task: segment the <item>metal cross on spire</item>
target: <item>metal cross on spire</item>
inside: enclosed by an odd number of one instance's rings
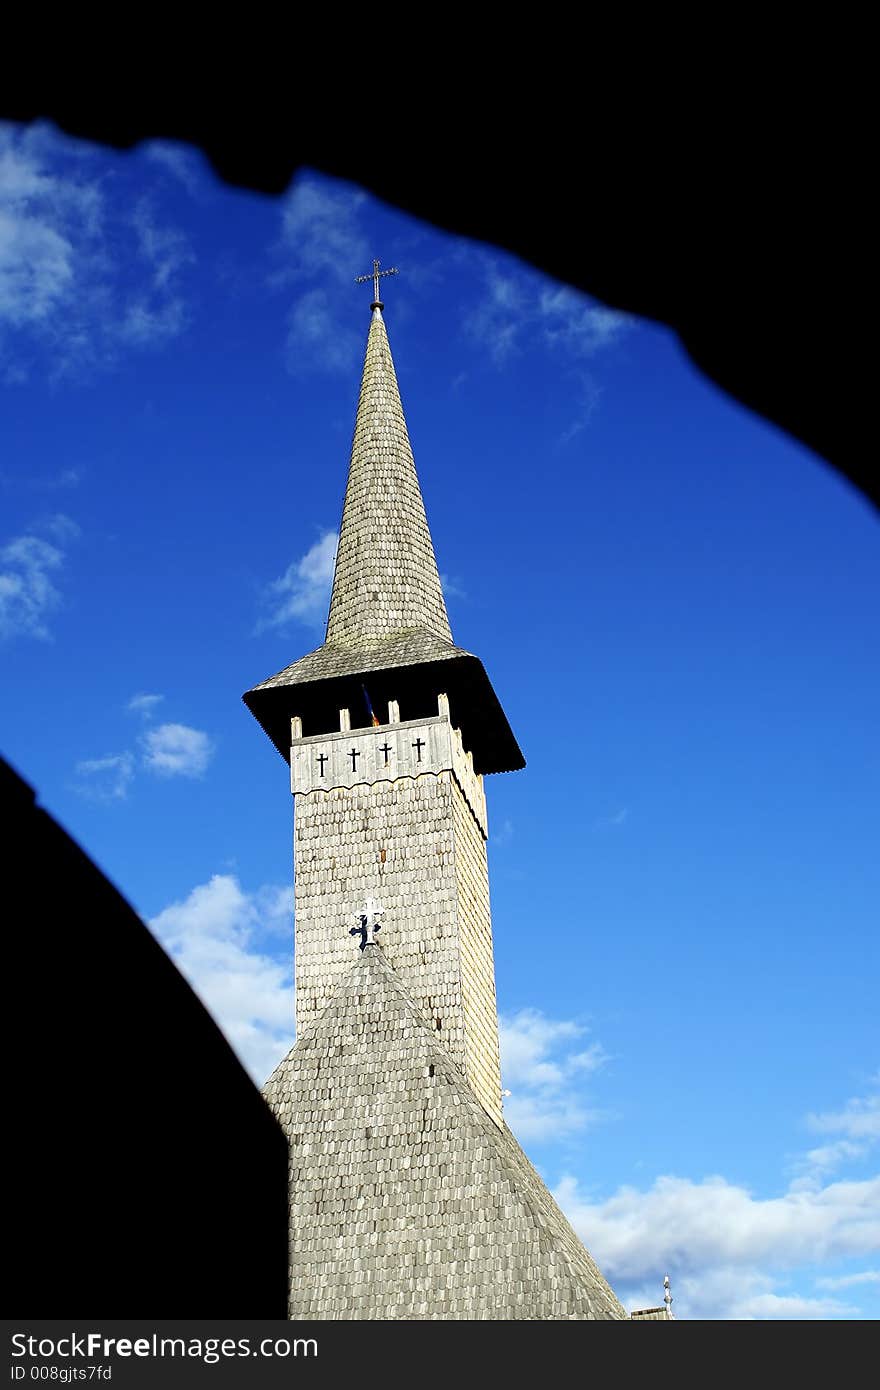
[[[364,908],[357,915],[358,925],[350,929],[350,936],[361,935],[360,949],[363,950],[368,945],[375,945],[375,935],[381,928],[378,918],[384,915],[384,909],[371,897],[367,897]]]
[[[380,270],[380,260],[374,258],[372,273],[356,277],[355,283],[364,283],[373,279],[374,299],[371,308],[383,308],[379,293],[379,281],[382,277],[400,273],[396,267]]]

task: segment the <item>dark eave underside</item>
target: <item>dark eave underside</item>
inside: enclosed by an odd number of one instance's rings
[[[404,639],[363,650],[323,647],[244,694],[243,700],[282,756],[289,762],[291,717],[300,716],[305,737],[338,729],[338,709],[349,708],[353,728],[368,726],[362,686],[366,685],[373,708],[384,724],[388,700],[397,700],[402,720],[437,715],[437,694],[448,694],[452,723],[461,729],[464,745],[472,751],[475,770],[482,774],[518,770],[526,763],[482,663],[473,655],[435,638],[437,649],[427,660],[411,660],[420,647],[426,657],[428,644],[415,639]]]

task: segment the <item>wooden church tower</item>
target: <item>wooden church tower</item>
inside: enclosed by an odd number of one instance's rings
[[[245,702],[289,765],[295,808],[295,1045],[266,1084],[264,1094],[290,1141],[290,1317],[297,1319],[623,1319],[626,1313],[518,1145],[503,1119],[486,845],[487,819],[483,774],[523,768],[523,757],[480,660],[453,643],[387,336],[376,261],[369,330],[325,641],[320,647],[246,693]]]

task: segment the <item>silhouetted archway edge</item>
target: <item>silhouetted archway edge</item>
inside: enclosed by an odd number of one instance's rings
[[[709,53],[683,72],[659,52],[648,59],[595,37],[588,55],[557,29],[548,37],[530,29],[528,52],[514,35],[480,34],[476,21],[409,57],[390,15],[385,39],[342,35],[313,17],[296,25],[296,48],[243,32],[223,51],[181,53],[144,36],[141,66],[97,64],[78,33],[62,72],[41,68],[11,75],[0,98],[0,112],[11,120],[50,119],[70,134],[125,149],[157,137],[200,146],[221,178],[233,185],[277,196],[304,167],[355,182],[390,203],[451,232],[495,244],[608,305],[670,326],[697,367],[734,398],[794,436],[880,505],[880,489],[867,461],[868,425],[857,331],[869,257],[860,200],[865,179],[854,84],[847,103],[822,103],[816,86],[830,39],[824,33],[810,64],[787,36],[784,61],[774,65],[771,34],[761,31],[761,61],[736,63],[726,34],[727,69]]]

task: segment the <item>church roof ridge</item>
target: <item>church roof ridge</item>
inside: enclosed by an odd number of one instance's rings
[[[366,346],[325,640],[326,644],[365,642],[423,628],[451,644],[452,636],[384,319],[379,302],[374,300]]]

